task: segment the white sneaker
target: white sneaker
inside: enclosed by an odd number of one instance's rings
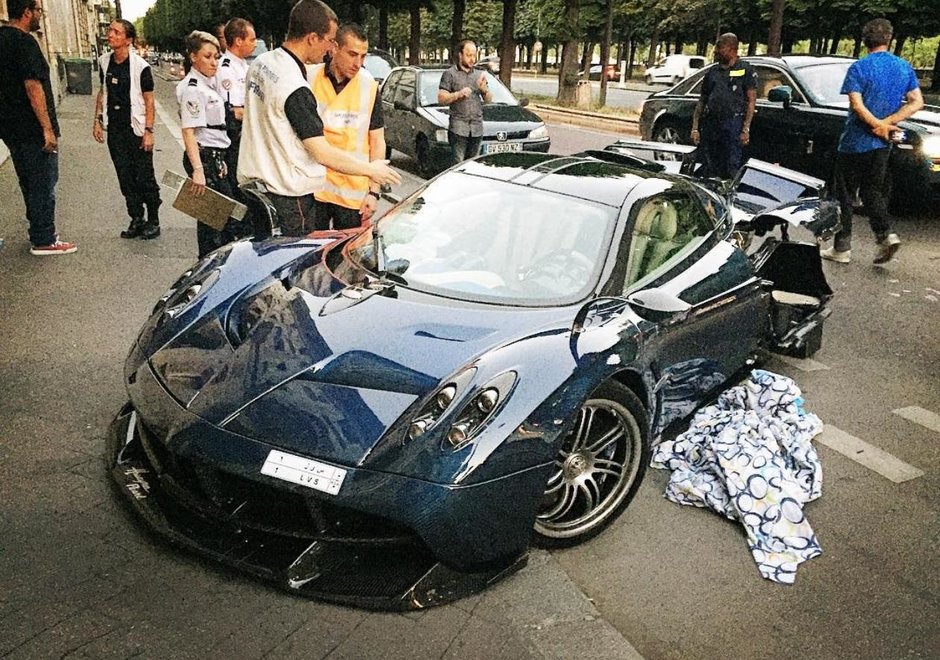
[[[891,233],[886,236],[883,240],[877,242],[877,249],[873,264],[884,264],[891,260],[900,248],[901,242],[897,234]]]
[[[824,259],[839,263],[850,263],[851,259],[851,250],[839,251],[832,247],[820,250],[820,256]]]

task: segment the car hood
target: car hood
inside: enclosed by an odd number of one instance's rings
[[[484,128],[483,132],[484,136],[493,136],[498,132],[530,131],[542,125],[543,121],[538,115],[524,107],[516,105],[500,105],[488,104],[483,107]],[[422,109],[433,123],[444,129],[449,125],[449,108],[444,106],[429,106]]]
[[[348,287],[334,278],[320,260],[286,277],[269,277],[210,309],[158,349],[141,346],[157,378],[181,406],[193,414],[231,431],[346,464],[358,463],[398,418],[413,404],[432,394],[446,379],[491,350],[552,329],[562,334],[570,325],[575,311],[564,308],[521,309],[453,301],[391,285],[375,284],[375,288]]]

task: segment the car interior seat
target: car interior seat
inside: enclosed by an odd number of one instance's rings
[[[675,204],[665,199],[648,200],[637,214],[632,240],[631,254],[629,259],[627,285],[631,284],[663,264],[681,243],[674,241],[678,228],[678,214]]]

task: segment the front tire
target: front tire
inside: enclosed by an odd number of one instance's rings
[[[598,388],[582,405],[573,428],[562,442],[536,517],[533,540],[536,545],[548,548],[572,547],[599,534],[625,510],[639,488],[649,460],[648,419],[642,404],[633,392],[616,382],[609,382]]]
[[[668,120],[663,120],[657,123],[653,131],[653,141],[657,142],[677,144],[684,143],[683,137],[680,128],[675,122]]]

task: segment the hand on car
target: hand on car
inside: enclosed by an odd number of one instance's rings
[[[377,160],[369,162],[369,178],[376,183],[382,185],[392,185],[401,183],[401,176],[397,171],[390,167],[387,160]]]
[[[359,211],[362,226],[367,226],[370,222],[372,217],[376,211],[378,205],[377,201],[373,195],[366,195],[360,207]]]

